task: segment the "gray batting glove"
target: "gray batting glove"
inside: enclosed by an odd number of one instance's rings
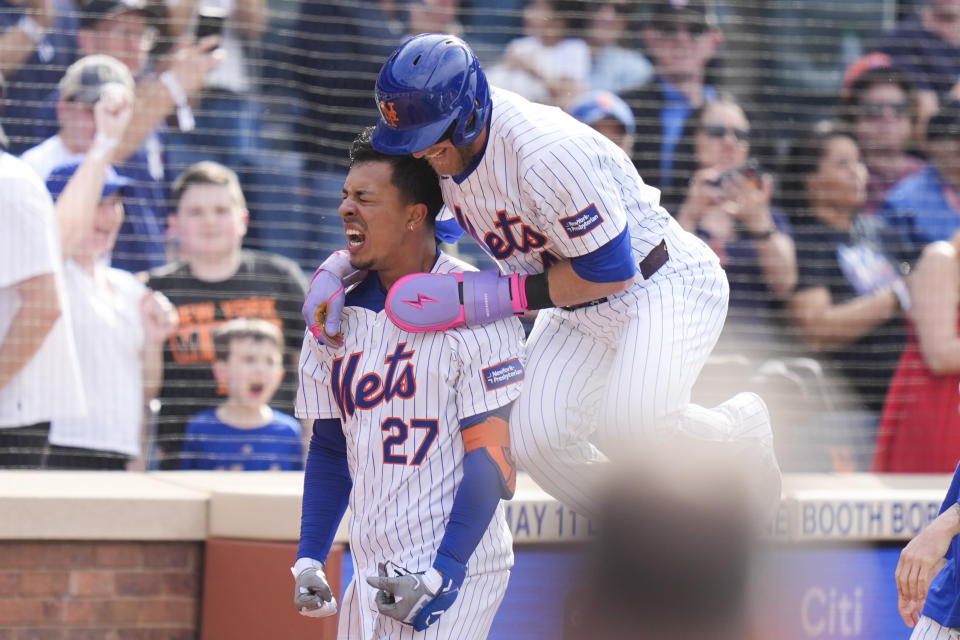
[[[377,576],[369,576],[365,579],[369,585],[378,589],[375,599],[378,611],[382,614],[414,627],[418,631],[422,631],[436,622],[440,617],[454,602],[458,594],[458,585],[451,579],[444,576],[433,568],[421,573],[410,572],[390,562],[394,576],[389,576],[384,565],[379,563]]]
[[[310,558],[299,558],[291,570],[296,580],[294,599],[294,604],[301,615],[318,618],[331,616],[337,614],[337,603],[323,571],[323,564]]]

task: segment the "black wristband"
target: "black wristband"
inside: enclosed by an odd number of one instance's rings
[[[550,299],[547,277],[546,273],[527,276],[524,282],[524,287],[528,310],[536,310],[555,307],[555,303]]]

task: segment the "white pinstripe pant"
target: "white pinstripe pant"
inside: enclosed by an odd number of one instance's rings
[[[725,321],[729,292],[725,274],[711,254],[695,266],[669,263],[652,278],[601,305],[571,311],[548,309],[540,312],[527,344],[528,353],[524,388],[511,414],[512,449],[520,465],[548,492],[582,515],[595,516],[597,486],[608,459],[637,446],[645,438],[661,438],[681,431],[706,440],[728,440],[743,427],[733,424],[728,414],[690,404],[691,389],[717,340]]]
[[[486,640],[495,615],[504,596],[510,576],[509,570],[467,576],[453,605],[442,614],[438,622],[421,632],[417,632],[411,627],[379,613],[373,599],[376,590],[368,585],[363,578],[355,575],[345,593],[339,616],[337,640]]]
[[[960,640],[960,629],[943,627],[937,622],[926,616],[921,616],[910,637],[910,640]]]

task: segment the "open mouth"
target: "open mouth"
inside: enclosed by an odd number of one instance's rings
[[[265,386],[260,383],[252,383],[249,388],[252,395],[257,396],[263,393]]]
[[[348,248],[352,250],[360,248],[365,243],[366,235],[357,229],[347,229],[345,232]]]

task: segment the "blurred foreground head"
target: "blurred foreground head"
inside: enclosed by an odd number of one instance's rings
[[[693,443],[669,449],[659,447],[627,463],[618,464],[602,500],[598,539],[587,551],[582,590],[571,600],[578,612],[568,630],[567,638],[586,637],[622,640],[732,640],[745,637],[752,551],[759,527],[744,466],[738,452],[720,443]]]

